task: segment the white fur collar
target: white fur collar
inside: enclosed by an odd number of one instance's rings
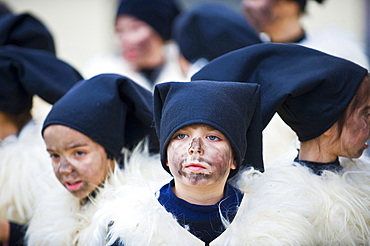
[[[294,166],[292,162],[269,167],[263,175],[251,170],[243,171],[237,184],[244,194],[243,202],[234,220],[225,232],[211,243],[211,245],[368,245],[370,241],[369,225],[370,221],[370,178],[369,165],[363,160],[356,161],[340,159],[345,171],[341,175],[326,171],[320,176],[312,174],[309,169],[298,164]],[[123,241],[125,246],[134,245],[174,245],[203,245],[200,241],[180,226],[175,220],[158,202],[152,189],[147,189],[143,187],[125,186],[120,189],[110,201],[101,202],[101,206],[94,219],[94,243],[99,244],[110,244],[119,238]],[[108,224],[113,222],[108,233]]]
[[[298,164],[292,166],[292,162],[280,163],[276,163],[266,170],[264,174],[265,178],[270,180],[271,187],[270,191],[277,192],[284,190],[293,196],[298,197],[302,202],[311,206],[311,209],[307,211],[303,214],[316,229],[318,237],[318,245],[369,245],[370,239],[370,168],[368,160],[364,159],[358,160],[351,160],[344,158],[340,159],[341,164],[344,168],[342,173],[338,174],[326,170],[321,176],[316,175],[310,172],[309,169]]]
[[[243,174],[244,184],[248,184],[242,203],[234,220],[228,227],[226,231],[213,241],[210,245],[314,245],[315,233],[313,226],[301,214],[309,208],[303,204],[291,204],[290,195],[283,197],[270,192],[259,193],[262,187],[266,188],[270,185],[252,170]],[[153,189],[131,185],[122,187],[117,191],[115,200],[102,202],[100,208],[94,218],[94,245],[100,245],[105,243],[108,245],[120,238],[125,246],[136,245],[205,245],[199,240],[178,224],[171,214],[166,211],[159,203],[154,195]],[[112,224],[109,228],[108,236],[108,224]]]
[[[20,224],[24,224],[28,222],[32,215],[35,203],[39,199],[49,190],[51,185],[58,182],[54,176],[50,159],[46,151],[46,147],[41,136],[41,127],[30,121],[22,130],[18,136],[10,136],[1,143],[0,150],[0,218],[13,221]]]

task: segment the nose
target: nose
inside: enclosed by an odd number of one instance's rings
[[[202,147],[202,141],[200,137],[196,138],[193,138],[191,143],[190,144],[189,151],[188,151],[190,155],[194,154],[198,153],[196,154],[203,155],[204,153],[204,151]]]
[[[58,171],[60,174],[64,174],[65,175],[69,174],[73,172],[73,167],[72,165],[66,158],[62,157],[58,167]]]

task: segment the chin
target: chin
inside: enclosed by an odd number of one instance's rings
[[[208,184],[210,177],[211,179],[210,175],[207,175],[203,173],[191,173],[187,175],[186,179],[188,184],[194,186],[203,186],[207,184]]]
[[[348,158],[357,158],[361,157],[362,154],[364,150],[362,149],[358,151],[359,152],[353,153],[348,155]]]

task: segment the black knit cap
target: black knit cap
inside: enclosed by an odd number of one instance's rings
[[[228,52],[254,44],[261,43],[259,36],[253,28],[248,24],[246,19],[239,13],[221,4],[211,3],[201,3],[185,11],[176,18],[173,29],[173,36],[177,43],[183,56],[189,61],[193,63],[199,59],[204,58],[210,61]]]
[[[307,2],[307,0],[292,0],[298,2],[298,4],[299,4],[302,11],[305,11],[306,6]],[[324,0],[313,0],[321,4]]]
[[[171,31],[174,19],[178,15],[180,11],[177,5],[175,0],[121,0],[117,11],[116,18],[120,15],[129,15],[134,17],[145,22],[153,28],[165,41],[171,39]]]
[[[48,51],[55,54],[55,47],[52,35],[42,22],[32,15],[27,13],[23,14],[16,14],[9,13],[0,16],[0,46],[9,45],[13,45],[22,47],[26,48],[30,48]]]
[[[153,116],[152,115],[152,93],[124,76],[113,74],[102,74],[87,80],[83,80],[78,83],[56,103],[54,105],[45,120],[42,132],[50,125],[63,125],[71,128],[87,136],[104,147],[108,155],[117,158],[120,156],[121,149],[125,147],[130,149],[135,146],[138,142],[151,133],[155,134],[154,126],[152,127]]]
[[[155,124],[160,143],[161,162],[164,169],[170,172],[166,165],[167,155],[167,147],[174,133],[181,128],[194,123],[201,123],[209,125],[222,133],[229,141],[233,149],[237,163],[237,170],[231,170],[230,177],[236,174],[238,169],[242,167],[251,166],[263,171],[261,143],[260,87],[256,84],[251,84],[231,82],[222,82],[218,83],[207,81],[198,81],[196,82],[187,82],[183,83],[175,82],[164,83],[156,85],[154,95],[154,116]]]
[[[33,95],[37,95],[49,103],[53,104],[61,97],[78,81],[82,79],[81,75],[70,65],[56,58],[54,54],[45,51],[23,48],[9,45],[0,47],[0,111],[14,114],[18,114],[32,109],[32,99]]]
[[[301,141],[306,141],[320,136],[334,124],[344,112],[355,94],[362,80],[367,73],[366,69],[351,62],[310,48],[292,44],[281,44],[266,43],[255,45],[232,52],[218,58],[208,64],[191,78],[194,80],[210,80],[223,81],[228,80],[252,83],[257,83],[261,85],[261,105],[263,128],[268,124],[275,112],[279,113],[280,117],[295,131]]]

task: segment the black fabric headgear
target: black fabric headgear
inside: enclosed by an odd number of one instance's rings
[[[55,55],[49,52],[33,49],[28,49],[10,45],[1,47],[0,48],[0,111],[7,112],[13,114],[18,114],[26,111],[32,109],[32,97],[36,94],[49,103],[53,104],[61,97],[78,81],[82,79],[81,75],[72,67],[66,63],[56,58]]]
[[[223,81],[228,80],[252,83],[257,83],[261,85],[261,105],[263,128],[267,125],[276,111],[280,116],[297,134],[300,141],[306,141],[318,137],[332,126],[344,112],[355,94],[363,78],[367,74],[367,70],[347,60],[336,57],[302,46],[291,44],[282,44],[264,43],[237,50],[216,59],[208,64],[191,78],[196,81],[202,79]]]
[[[229,141],[233,149],[237,163],[237,170],[232,170],[229,177],[235,175],[240,167],[253,166],[258,169],[263,170],[261,144],[261,136],[260,93],[259,85],[231,82],[224,82],[216,83],[208,81],[198,81],[196,82],[187,82],[183,83],[175,82],[164,83],[156,85],[154,95],[154,116],[155,124],[160,143],[161,162],[164,169],[170,172],[166,165],[167,155],[167,147],[174,133],[184,126],[196,123],[201,123],[209,125],[222,133]]]
[[[293,0],[299,3],[297,4],[299,4],[302,11],[305,11],[307,0]],[[324,0],[314,0],[317,2],[321,4]]]
[[[17,15],[11,13],[0,16],[0,46],[9,45],[13,45],[28,48],[38,49],[48,51],[55,54],[55,47],[54,42],[52,36],[47,28],[37,19],[33,16],[29,14],[21,14]]]
[[[116,18],[120,15],[129,15],[134,17],[145,22],[149,25],[166,41],[171,39],[171,29],[175,18],[180,12],[175,0],[121,0],[117,11]]]
[[[52,108],[44,122],[43,129],[51,125],[63,125],[71,128],[87,136],[104,147],[108,155],[118,158],[123,147],[130,148],[134,147],[138,142],[148,135],[154,133],[152,109],[152,93],[124,76],[113,74],[103,74],[94,77],[88,80],[83,80],[78,83],[65,94]]]
[[[254,44],[261,43],[259,36],[256,32],[247,22],[246,18],[237,12],[221,4],[207,3],[203,3],[185,11],[175,19],[173,31],[173,36],[179,46],[181,53],[189,62],[193,63],[199,59],[204,58],[210,61],[217,57],[234,50]]]

